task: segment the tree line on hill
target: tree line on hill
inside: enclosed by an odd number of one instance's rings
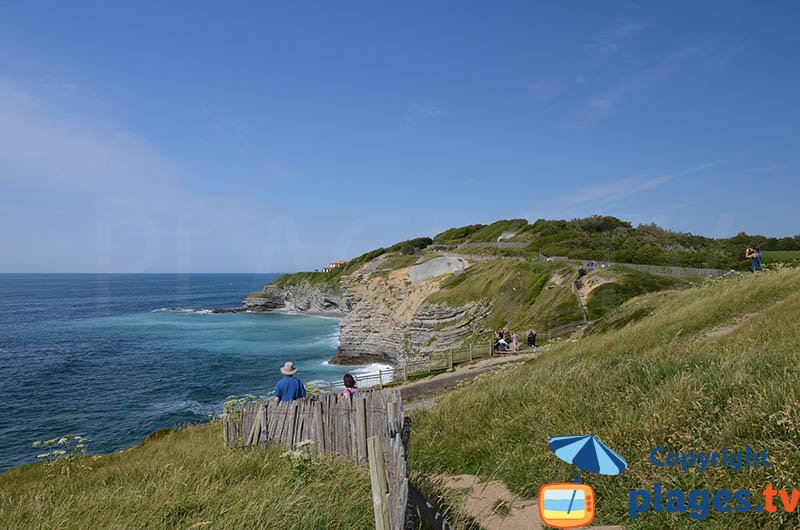
[[[475,224],[447,230],[433,237],[433,245],[452,246],[467,242],[495,242],[500,235],[508,232],[517,233],[509,240],[530,243],[523,253],[618,262],[693,267],[704,267],[729,269],[747,269],[748,262],[744,257],[744,249],[757,244],[764,250],[800,250],[800,236],[778,238],[759,235],[749,235],[743,232],[729,238],[714,238],[668,230],[653,224],[641,224],[635,227],[631,223],[612,216],[596,216],[567,220],[538,220],[532,224],[523,219],[502,220],[488,225]]]
[[[528,243],[524,249],[504,250],[504,254],[511,253],[524,256],[564,256],[572,259],[655,265],[746,270],[750,263],[744,256],[745,249],[759,244],[766,251],[800,251],[800,234],[790,237],[771,237],[741,233],[729,238],[714,238],[664,229],[653,223],[634,226],[629,222],[610,216],[593,215],[589,217],[566,220],[550,220],[540,219],[531,224],[525,219],[500,220],[487,225],[475,224],[448,229],[432,237],[421,237],[400,242],[388,247],[380,247],[352,259],[345,266],[336,268],[329,272],[298,273],[280,278],[275,283],[289,283],[303,279],[318,283],[327,283],[337,289],[339,277],[354,272],[365,263],[384,254],[394,253],[410,255],[427,248],[454,248],[463,243],[496,242],[501,235],[513,233],[509,241]],[[493,249],[481,249],[482,253]]]

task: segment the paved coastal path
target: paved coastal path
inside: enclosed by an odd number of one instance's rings
[[[405,383],[392,389],[399,389],[404,402],[404,409],[409,410],[417,408],[428,408],[432,407],[433,399],[419,399],[427,395],[439,393],[451,389],[461,381],[471,379],[508,363],[518,363],[535,357],[547,350],[546,346],[514,354],[498,354],[492,357],[478,361],[472,364],[457,366],[452,372],[448,372],[416,381]]]

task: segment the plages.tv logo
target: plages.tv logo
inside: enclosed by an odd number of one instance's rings
[[[578,468],[579,472],[573,474],[572,482],[552,483],[541,486],[538,497],[538,506],[540,518],[545,525],[561,529],[579,528],[590,524],[594,519],[596,499],[593,487],[582,483],[583,471],[608,475],[616,475],[621,473],[628,467],[625,459],[604,444],[594,435],[554,436],[549,440],[549,447],[558,458]]]

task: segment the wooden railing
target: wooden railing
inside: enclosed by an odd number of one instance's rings
[[[356,376],[357,382],[360,389],[366,389],[383,388],[399,382],[407,381],[411,377],[426,374],[451,370],[455,365],[471,362],[478,359],[491,357],[494,353],[492,349],[492,345],[487,343],[485,347],[441,352],[432,355],[424,359],[407,360],[395,367],[380,370],[376,373]],[[345,389],[342,380],[323,383],[320,388],[323,392],[332,393],[340,393]]]
[[[493,341],[481,347],[475,346],[468,349],[450,350],[432,354],[426,358],[401,361],[399,365],[392,368],[381,369],[376,373],[356,376],[357,385],[361,390],[370,389],[381,389],[407,381],[411,378],[452,370],[455,366],[499,355],[494,349]],[[545,331],[539,332],[537,336],[540,341],[548,341],[571,335],[590,324],[592,322],[576,322]],[[338,394],[344,390],[344,383],[340,380],[321,383],[317,386],[323,393]],[[534,353],[534,349],[524,348],[514,353]],[[503,352],[507,354],[512,352]]]
[[[701,268],[693,267],[667,266],[625,263],[610,263],[606,266],[619,266],[653,274],[674,276],[683,277],[689,276],[706,277],[721,277],[732,273],[730,269]]]
[[[595,266],[588,270],[602,270],[609,267],[618,266],[654,274],[683,277],[689,276],[708,277],[722,277],[736,272],[729,269],[720,269],[696,267],[688,267],[664,265],[636,264],[587,259],[570,258],[563,256],[546,256],[539,251],[539,259],[550,261],[570,261],[579,262],[585,266],[590,261],[595,261]]]
[[[571,335],[581,329],[586,327],[593,322],[575,322],[575,323],[563,325],[549,330],[542,334],[546,336],[548,341]]]
[[[401,436],[404,421],[402,402],[399,391],[355,393],[352,398],[329,394],[310,400],[299,400],[288,403],[261,400],[249,403],[236,410],[230,410],[222,415],[223,435],[225,447],[245,447],[276,443],[292,449],[307,450],[317,453],[331,453],[347,458],[360,465],[369,464],[377,529],[384,530],[406,528],[408,521],[408,480],[406,470],[406,453]]]

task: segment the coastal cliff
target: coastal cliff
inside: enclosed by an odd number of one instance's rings
[[[267,285],[263,290],[253,293],[246,298],[242,310],[256,312],[300,312],[314,315],[340,317],[344,317],[352,308],[352,301],[348,296],[322,285],[315,285],[306,281],[295,284],[287,285]]]
[[[449,274],[415,281],[408,280],[420,269],[414,267],[397,269],[384,274],[354,275],[342,279],[342,290],[351,294],[354,303],[351,312],[341,321],[340,346],[332,361],[341,364],[357,364],[365,361],[384,362],[393,362],[410,357],[424,357],[436,350],[455,346],[472,333],[472,328],[461,326],[457,315],[469,314],[472,321],[486,315],[470,306],[436,312],[427,307],[426,301],[429,296],[440,289],[441,282]],[[432,339],[434,330],[439,332],[436,341]]]
[[[409,357],[424,357],[434,351],[454,347],[481,327],[489,312],[488,304],[471,303],[460,307],[450,307],[444,304],[426,305],[426,300],[431,294],[438,291],[443,280],[454,274],[461,274],[470,264],[465,260],[456,258],[435,258],[420,264],[394,269],[377,268],[387,259],[383,256],[368,263],[352,274],[340,276],[338,285],[304,280],[268,285],[261,291],[251,294],[244,302],[243,310],[257,312],[282,311],[341,317],[339,347],[331,362],[339,364],[361,364],[369,362],[396,362]]]

